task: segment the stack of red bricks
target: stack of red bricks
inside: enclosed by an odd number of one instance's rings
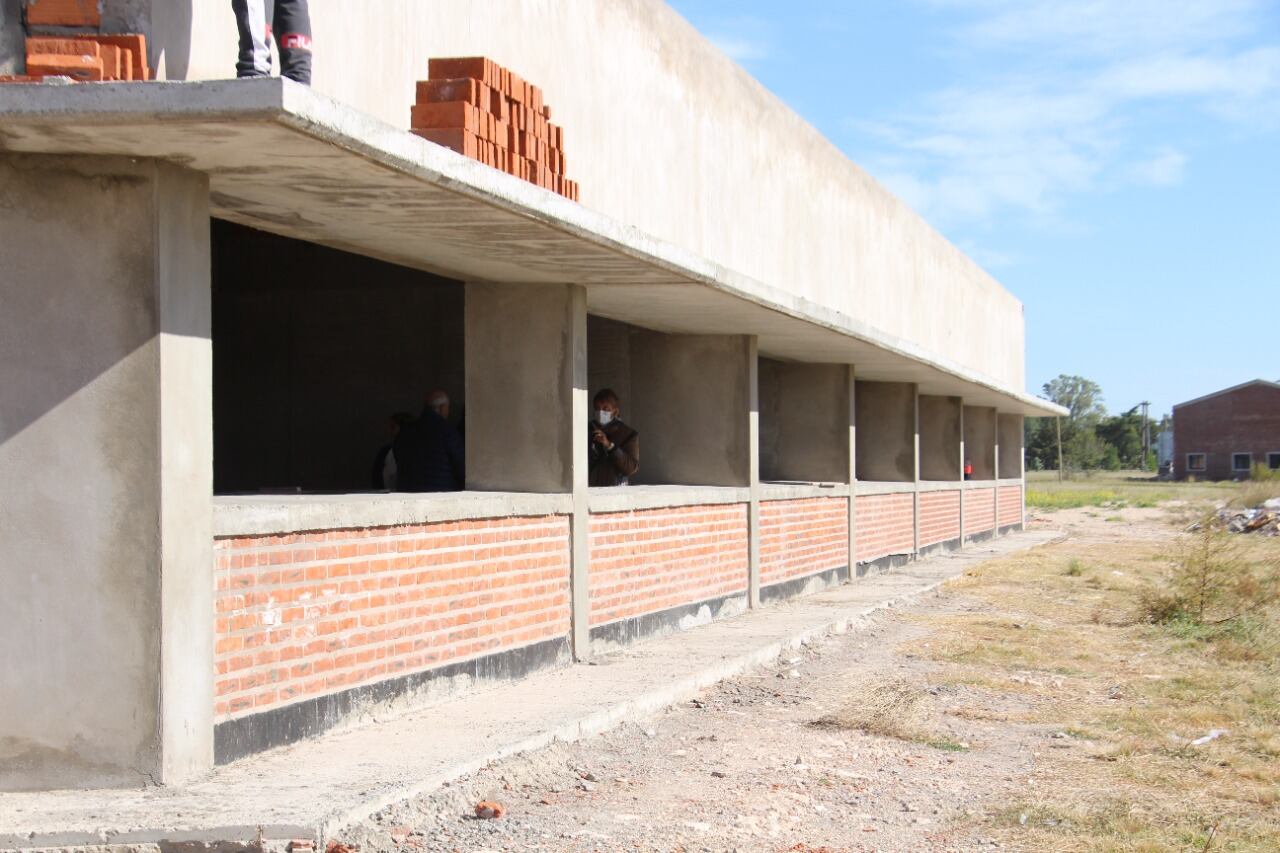
[[[429,63],[429,80],[417,83],[417,102],[412,109],[411,124],[414,133],[426,139],[576,201],[579,196],[579,184],[566,178],[563,128],[550,122],[551,110],[543,101],[543,92],[514,73],[483,57],[432,59]]]
[[[0,77],[0,82],[37,82],[48,77],[63,77],[82,82],[121,81],[144,81],[150,79],[145,39],[141,34],[101,34],[95,31],[102,25],[98,0],[30,0],[24,9],[27,29],[57,34],[29,36],[26,40],[26,74]],[[65,33],[66,28],[96,30],[83,33]]]

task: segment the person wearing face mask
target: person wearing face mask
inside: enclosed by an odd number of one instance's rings
[[[607,388],[599,391],[593,398],[594,417],[589,426],[589,485],[594,486],[616,486],[629,484],[629,480],[639,469],[639,448],[638,433],[619,419],[620,401],[615,392]]]

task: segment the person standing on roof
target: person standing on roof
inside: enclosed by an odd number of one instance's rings
[[[307,0],[232,0],[232,6],[236,16],[239,33],[239,58],[236,65],[237,78],[267,77],[271,75],[270,39],[274,35],[279,53],[282,76],[306,85],[311,83],[312,59],[312,33]]]

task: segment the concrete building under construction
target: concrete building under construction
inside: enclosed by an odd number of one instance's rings
[[[312,89],[282,79],[231,80],[237,33],[227,2],[101,0],[94,20],[37,24],[3,0],[0,74],[24,75],[25,40],[143,34],[149,80],[126,74],[117,43],[102,41],[94,72],[117,82],[0,84],[0,692],[0,791],[181,782],[223,763],[326,731],[366,709],[578,661],[645,636],[723,618],[1023,525],[1022,417],[1062,411],[1024,392],[1024,319],[1019,301],[658,0],[386,0],[377,4],[312,0],[316,57]],[[368,471],[390,411],[419,409],[424,390],[445,389],[465,419],[466,491],[424,495],[370,491]],[[460,154],[409,130],[431,58],[476,56],[503,68],[487,91],[547,137],[463,110],[476,146]],[[644,438],[640,470],[629,487],[588,487],[589,394],[606,385],[620,394],[624,417]],[[552,107],[535,110],[530,80]]]

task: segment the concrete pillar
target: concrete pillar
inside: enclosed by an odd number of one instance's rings
[[[466,285],[465,332],[467,489],[492,491],[572,493],[571,558],[572,641],[575,657],[583,660],[589,655],[589,533],[587,431],[589,412],[586,289],[575,285],[502,284],[473,282]]]
[[[920,410],[921,470],[921,480],[957,482],[963,478],[963,450],[958,457],[957,448],[963,446],[961,398],[925,395],[919,397]]]
[[[213,663],[212,434],[208,183],[203,175],[151,160],[0,155],[0,389],[0,586],[0,790],[180,783],[211,767],[213,759]]]
[[[966,458],[965,427],[965,409],[962,398],[956,398],[960,401],[959,420],[959,431],[960,437],[958,459],[961,473],[960,480],[964,479],[964,465]],[[959,507],[959,548],[963,549],[965,545],[965,497],[962,485]]]
[[[761,501],[760,476],[760,412],[758,340],[753,336],[749,340],[747,389],[748,393],[748,411],[749,495],[748,522],[749,565],[748,574],[748,606],[753,609],[760,608],[761,568],[761,556],[760,505]]]
[[[672,335],[638,329],[632,336],[632,402],[627,408],[626,420],[640,433],[641,463],[635,483],[749,487],[752,479],[751,464],[755,451],[750,429],[755,357],[754,338],[744,335]]]
[[[917,385],[913,385],[913,479],[915,487],[913,494],[913,556],[919,557],[920,549],[920,492],[921,470],[921,421],[920,398]]]
[[[859,429],[859,452],[857,458],[857,478],[864,481],[911,482],[915,481],[915,406],[916,386],[910,383],[857,381],[855,388],[857,425]]]
[[[760,416],[760,476],[766,481],[845,482],[848,472],[848,366],[840,365],[784,362],[761,358],[759,372]]]
[[[0,0],[0,75],[16,75],[25,73],[24,31],[21,16],[22,0]]]
[[[994,480],[996,463],[994,451],[997,438],[996,409],[985,407],[964,406],[963,411],[963,437],[967,458],[973,465],[973,480]]]
[[[466,439],[467,490],[549,493],[568,493],[574,491],[575,456],[586,443],[586,406],[575,412],[575,390],[586,390],[586,334],[585,291],[574,285],[467,283],[465,313]]]
[[[847,437],[846,480],[849,485],[848,510],[848,548],[849,576],[852,581],[858,577],[856,496],[857,488],[857,421],[856,366],[847,365],[845,379],[847,410]]]

